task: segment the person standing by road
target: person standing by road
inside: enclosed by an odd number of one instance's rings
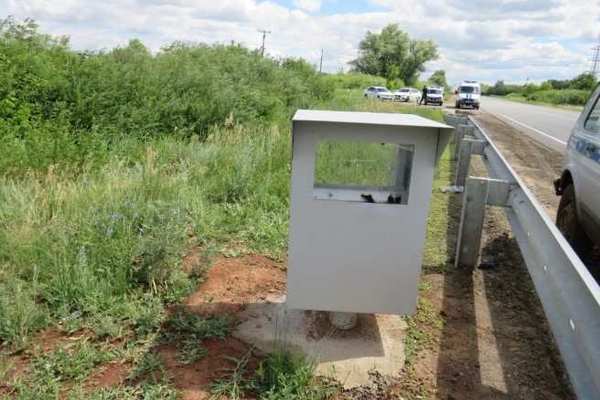
[[[424,101],[426,105],[427,88],[426,86],[423,86],[422,93],[422,95],[419,101],[419,105],[421,105]]]

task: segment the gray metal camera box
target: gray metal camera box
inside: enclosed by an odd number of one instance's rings
[[[288,284],[287,303],[289,308],[297,309],[364,313],[409,314],[415,312],[418,284],[435,166],[449,139],[452,127],[414,115],[406,114],[298,110],[293,119],[293,158],[292,162]]]

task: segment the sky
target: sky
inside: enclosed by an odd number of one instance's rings
[[[413,38],[434,40],[439,46],[440,58],[426,64],[425,78],[436,69],[445,69],[450,84],[469,79],[492,83],[499,79],[508,82],[540,81],[547,79],[567,79],[590,69],[591,48],[598,43],[600,35],[600,0],[264,0],[0,0],[0,17],[34,18],[45,33],[70,36],[72,48],[96,50],[126,45],[129,39],[138,38],[154,51],[176,40],[211,43],[227,43],[234,41],[251,48],[259,48],[261,40],[260,29],[270,30],[266,43],[267,54],[276,57],[302,57],[314,64],[318,64],[322,48],[324,52],[324,71],[331,72],[349,69],[348,62],[356,57],[359,42],[368,31],[377,32],[390,23],[396,23]]]

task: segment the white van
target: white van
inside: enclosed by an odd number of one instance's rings
[[[456,91],[456,101],[455,106],[458,110],[464,106],[470,106],[475,109],[479,109],[480,105],[481,88],[479,83],[476,81],[463,81],[458,87]]]

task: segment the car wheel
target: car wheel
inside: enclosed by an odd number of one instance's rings
[[[557,213],[556,224],[563,235],[582,260],[586,259],[590,253],[593,245],[591,241],[583,229],[577,217],[575,192],[573,184],[569,184],[563,191],[560,201]]]

